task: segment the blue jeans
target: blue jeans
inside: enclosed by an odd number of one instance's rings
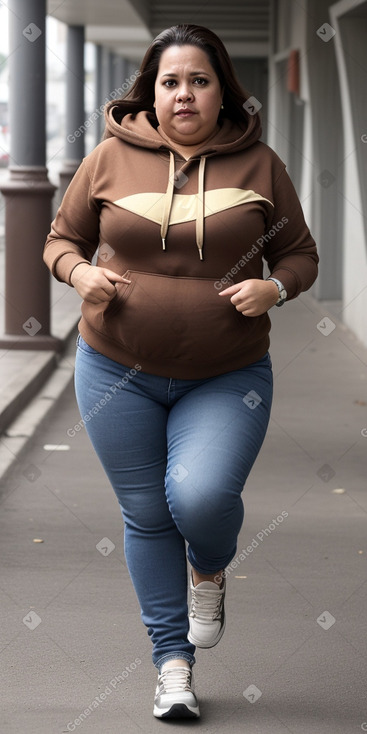
[[[269,420],[272,397],[272,368],[269,354],[249,366],[207,379],[187,380],[171,379],[142,372],[138,363],[132,370],[94,351],[79,335],[75,371],[76,397],[85,428],[117,497],[125,524],[124,548],[127,565],[141,608],[141,615],[153,643],[153,662],[158,669],[169,659],[183,658],[193,665],[195,648],[188,640],[187,577],[186,544],[189,563],[202,574],[211,574],[223,570],[235,556],[238,536],[244,515],[241,492],[263,442]]]

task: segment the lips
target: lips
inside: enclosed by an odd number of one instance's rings
[[[187,108],[184,108],[179,110],[174,114],[179,117],[186,118],[190,117],[196,114],[197,113]]]

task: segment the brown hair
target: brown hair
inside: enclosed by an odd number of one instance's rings
[[[241,86],[238,81],[230,58],[224,45],[218,36],[212,31],[202,26],[190,24],[175,25],[163,31],[153,40],[146,52],[140,67],[140,73],[130,89],[123,98],[109,102],[106,107],[106,113],[111,107],[115,107],[114,117],[117,122],[121,122],[122,117],[128,113],[136,113],[143,110],[152,112],[152,121],[158,123],[153,106],[154,98],[154,88],[161,55],[165,49],[172,45],[180,46],[185,45],[192,45],[203,49],[206,53],[219,81],[221,88],[224,89],[223,100],[224,109],[220,111],[218,122],[223,116],[247,127],[249,116],[243,105],[250,95]],[[109,137],[110,133],[106,131],[104,137]]]

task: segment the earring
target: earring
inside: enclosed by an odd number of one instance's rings
[[[221,103],[220,109],[223,110],[224,109],[224,105],[222,104]]]

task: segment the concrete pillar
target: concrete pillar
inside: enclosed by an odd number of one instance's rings
[[[59,193],[60,201],[85,154],[84,137],[85,132],[84,127],[85,119],[84,92],[84,26],[68,26],[67,33],[67,61],[66,84],[66,133],[65,156],[60,174],[60,182]]]
[[[62,342],[50,335],[50,275],[42,260],[42,253],[52,217],[52,199],[55,189],[48,179],[45,163],[46,154],[45,53],[45,30],[46,0],[9,0],[9,116],[11,139],[9,178],[1,187],[5,202],[5,235],[6,247],[5,270],[5,332],[0,339],[0,348],[39,349],[55,350],[61,348]]]
[[[106,95],[108,99],[112,99],[111,94],[114,89],[114,65],[115,55],[112,51],[108,51],[107,60],[107,90]]]
[[[103,50],[101,45],[96,45],[95,50],[95,109],[99,110],[103,102],[103,81],[102,76],[103,54]],[[103,115],[99,115],[95,123],[95,145],[98,145],[101,140],[102,133],[104,128],[103,119]]]
[[[124,57],[119,57],[118,75],[118,80],[117,87],[118,89],[122,88],[127,81],[128,77],[127,65],[127,61]],[[127,90],[124,86],[119,96],[125,95]]]
[[[119,69],[119,57],[116,53],[112,52],[111,54],[112,60],[112,71],[111,88],[110,92],[114,91],[118,88],[119,84],[117,83],[119,74],[118,75]]]
[[[127,62],[127,77],[129,77],[133,75],[137,67],[138,69],[139,67],[139,65],[135,65],[137,64],[133,61],[129,60]]]
[[[344,208],[343,195],[344,159],[343,148],[343,129],[339,83],[335,51],[335,40],[333,36],[316,34],[319,28],[324,29],[329,16],[329,0],[308,0],[306,19],[306,39],[308,51],[307,58],[312,125],[313,160],[315,165],[312,194],[312,215],[309,224],[313,235],[318,245],[320,258],[319,275],[313,287],[313,294],[320,300],[337,300],[342,298],[343,266],[343,216]]]
[[[100,45],[96,45],[95,70],[95,110],[100,111],[100,106],[112,99],[111,93],[121,89],[129,77],[127,60],[120,56],[111,53]],[[98,118],[95,123],[95,145],[98,145],[101,141],[105,126],[103,113],[98,115]],[[123,96],[126,92],[128,88],[123,88],[121,92],[117,95],[117,98]]]
[[[127,68],[127,62],[122,56],[115,55],[114,64],[113,92],[116,99],[121,98],[125,94],[128,88],[127,86],[124,86],[128,77]]]
[[[262,141],[266,142],[267,138],[268,102],[268,91],[269,87],[268,70],[268,58],[250,58],[234,57],[232,60],[238,79],[245,90],[256,97],[261,104],[260,115],[262,123]]]
[[[105,104],[105,102],[111,99],[110,95],[113,90],[113,55],[111,51],[107,48],[103,46],[101,56],[101,88],[102,96],[100,104]]]
[[[344,212],[344,221],[342,235],[343,244],[342,291],[342,311],[343,321],[367,347],[367,324],[366,320],[367,304],[367,229],[366,212],[367,190],[367,108],[366,85],[367,51],[366,43],[367,31],[367,1],[348,0],[348,2],[337,3],[330,8],[330,23],[336,32],[334,39],[338,68],[343,120],[343,142],[342,151],[344,174],[341,190],[342,198],[340,205]]]
[[[112,94],[115,88],[114,82],[115,78],[115,54],[106,47],[100,47],[100,51],[97,52],[97,60],[99,64],[99,75],[98,84],[96,84],[96,92],[99,96],[96,100],[96,109],[106,105],[106,103],[113,99]],[[98,138],[96,144],[100,143],[105,127],[105,120],[103,110],[98,119],[98,130],[97,134]]]

